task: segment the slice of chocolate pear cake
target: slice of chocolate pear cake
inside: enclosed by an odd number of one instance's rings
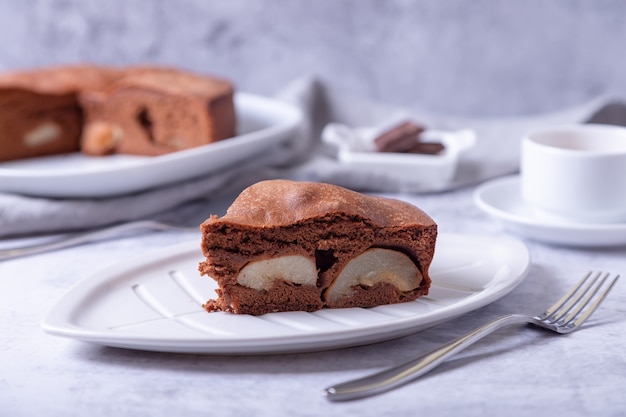
[[[254,184],[240,194],[222,217],[213,215],[201,225],[202,235],[201,247],[206,260],[200,263],[199,272],[216,280],[218,298],[205,303],[206,310],[256,315],[282,311],[314,311],[323,308],[366,307],[410,301],[428,293],[431,281],[428,272],[434,253],[438,226],[425,212],[407,202],[363,194],[330,184],[281,180],[269,180]]]

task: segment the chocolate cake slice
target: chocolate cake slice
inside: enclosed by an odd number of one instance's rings
[[[216,280],[218,298],[205,303],[206,310],[256,315],[281,311],[314,311],[322,308],[365,307],[410,301],[428,293],[431,281],[428,272],[434,253],[438,226],[426,213],[411,204],[397,200],[361,194],[335,185],[284,180],[271,180],[257,183],[243,191],[232,204],[223,217],[213,215],[201,225],[202,235],[201,247],[206,260],[200,263],[199,272]]]

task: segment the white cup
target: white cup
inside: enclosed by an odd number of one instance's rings
[[[526,202],[530,204],[538,216],[551,220],[584,223],[617,223],[626,222],[626,128],[617,126],[592,124],[544,128],[533,132],[523,138],[521,153],[521,173],[522,195]]]

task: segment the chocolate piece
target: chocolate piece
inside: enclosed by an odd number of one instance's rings
[[[373,140],[378,152],[405,152],[412,148],[418,140],[419,134],[426,129],[422,126],[410,121],[407,121],[385,132]]]
[[[407,150],[407,153],[422,154],[434,155],[438,154],[443,151],[445,147],[442,143],[436,142],[419,142],[415,143],[413,147]]]
[[[258,183],[244,190],[234,202],[223,217],[212,216],[202,224],[202,250],[206,260],[199,265],[200,274],[210,276],[218,282],[218,299],[209,301],[204,307],[209,311],[224,311],[256,315],[270,312],[295,310],[312,311],[327,307],[366,307],[414,300],[427,293],[431,282],[428,271],[434,252],[438,226],[425,212],[410,204],[397,200],[365,195],[337,186],[319,183],[273,180]]]

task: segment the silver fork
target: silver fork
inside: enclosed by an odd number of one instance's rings
[[[499,329],[515,324],[528,323],[561,334],[567,334],[576,330],[583,324],[602,302],[618,280],[619,274],[610,279],[611,274],[591,271],[585,276],[558,301],[539,316],[530,316],[518,314],[507,315],[486,324],[455,340],[425,355],[421,356],[401,365],[361,378],[331,386],[322,391],[328,400],[335,401],[341,401],[362,398],[381,393],[400,386],[425,374],[452,356],[493,332]]]
[[[134,221],[96,229],[75,233],[71,233],[59,239],[44,243],[23,247],[0,250],[0,261],[18,257],[32,255],[79,245],[99,240],[110,239],[117,236],[139,230],[150,230],[154,231],[175,230],[190,230],[199,231],[199,226],[194,228],[175,225],[149,220],[144,220],[140,221]]]

